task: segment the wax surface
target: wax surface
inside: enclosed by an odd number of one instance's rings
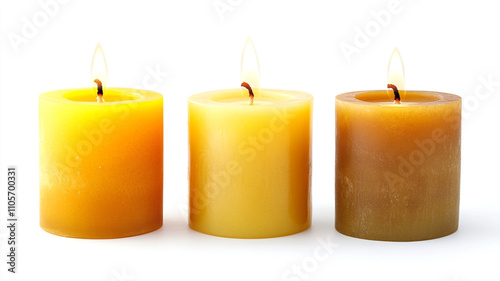
[[[455,95],[431,92],[406,91],[406,96],[399,105],[393,103],[386,91],[369,91],[342,94],[336,97],[336,229],[341,233],[359,238],[394,241],[410,241],[430,239],[444,236],[456,232],[458,225],[459,205],[461,129],[461,98]]]
[[[310,183],[311,179],[311,133],[312,95],[300,92],[261,89],[260,95],[256,96],[253,105],[248,105],[248,98],[239,88],[198,94],[190,97],[188,103],[189,131],[190,227],[197,231],[212,235],[239,238],[262,238],[288,235],[302,231],[310,227],[311,215]]]
[[[104,95],[105,103],[97,103],[95,94],[89,89],[73,89],[49,92],[41,95],[39,101],[40,113],[40,224],[43,229],[51,233],[63,236],[85,238],[114,238],[136,235],[152,231],[162,227],[163,160],[163,99],[161,95],[152,91],[118,88],[109,88]]]

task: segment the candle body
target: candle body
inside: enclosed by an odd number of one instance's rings
[[[311,123],[312,97],[308,93],[261,89],[261,95],[255,97],[254,105],[248,105],[248,97],[244,97],[238,89],[198,94],[190,97],[188,102],[189,120],[189,133],[190,227],[204,233],[218,236],[240,238],[261,238],[288,235],[302,231],[310,227],[311,213],[310,191],[311,171]]]
[[[336,229],[343,234],[360,238],[393,241],[410,241],[430,239],[447,235],[456,231],[458,226],[460,173],[461,123],[461,98],[455,95],[440,93],[407,91],[405,99],[400,106],[385,101],[388,97],[386,91],[348,93],[337,96],[336,101]]]
[[[43,229],[51,233],[63,236],[85,238],[112,238],[136,235],[152,231],[162,227],[163,160],[163,99],[160,94],[148,91],[118,88],[109,88],[104,97],[106,103],[97,103],[90,89],[74,89],[49,92],[41,95],[39,101],[40,113],[40,224]]]

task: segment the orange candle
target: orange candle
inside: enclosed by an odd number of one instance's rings
[[[151,91],[121,88],[107,88],[102,85],[106,81],[102,77],[96,80],[98,89],[85,88],[54,91],[42,94],[39,99],[40,141],[40,226],[48,232],[62,236],[84,238],[114,238],[136,235],[152,231],[162,226],[163,161],[163,97],[159,94]]]
[[[130,236],[150,232],[162,226],[163,136],[163,105],[161,95],[150,91],[118,88],[110,88],[104,93],[105,103],[97,103],[89,88],[48,92],[40,96],[40,225],[46,231],[63,236],[86,238],[112,238]]]

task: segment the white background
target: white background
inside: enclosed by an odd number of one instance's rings
[[[195,280],[498,280],[500,253],[499,158],[500,84],[500,25],[499,8],[496,1],[418,1],[400,0],[398,8],[383,25],[376,23],[374,15],[388,10],[390,0],[362,1],[256,1],[234,0],[174,1],[98,1],[68,0],[48,16],[40,4],[50,0],[2,1],[0,6],[1,120],[1,237],[0,280]],[[334,96],[347,91],[385,88],[388,61],[394,47],[399,47],[405,65],[407,89],[445,91],[464,97],[462,152],[461,218],[459,232],[447,237],[424,242],[398,243],[367,241],[346,237],[334,231]],[[249,34],[253,39],[260,59],[262,87],[307,91],[315,96],[313,151],[313,223],[310,229],[300,234],[281,238],[257,240],[227,239],[209,236],[190,230],[187,225],[187,97],[198,92],[227,88],[239,88],[240,58],[245,40]],[[110,86],[147,88],[164,94],[165,136],[164,227],[156,232],[136,237],[111,240],[88,240],[63,238],[46,233],[38,227],[38,95],[49,90],[90,86],[90,62],[97,42],[102,43],[107,60]],[[7,165],[17,165],[19,172],[19,230],[18,275],[6,273],[5,178]],[[348,59],[341,50],[341,44],[355,45],[356,29],[370,31],[369,39]],[[333,241],[336,245],[323,261],[314,258],[315,249],[321,246],[320,240]],[[142,84],[152,68],[166,73],[153,85]],[[22,33],[28,21],[39,26],[27,36]],[[220,17],[213,3],[231,7]],[[13,36],[23,37],[24,41],[17,46],[10,41]],[[489,90],[481,83],[482,78],[495,82]],[[290,272],[294,267],[305,274],[297,276]]]

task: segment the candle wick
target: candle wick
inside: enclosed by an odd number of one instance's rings
[[[395,96],[394,101],[395,104],[399,104],[401,103],[400,100],[400,96],[399,92],[397,88],[394,84],[388,84],[387,87],[393,89],[394,93]]]
[[[254,96],[253,91],[250,85],[246,82],[242,82],[241,86],[246,88],[249,92],[249,105],[253,105],[254,101]]]
[[[94,81],[97,85],[98,89],[97,90],[97,102],[102,103],[104,102],[103,95],[102,83],[99,79],[95,79]]]

